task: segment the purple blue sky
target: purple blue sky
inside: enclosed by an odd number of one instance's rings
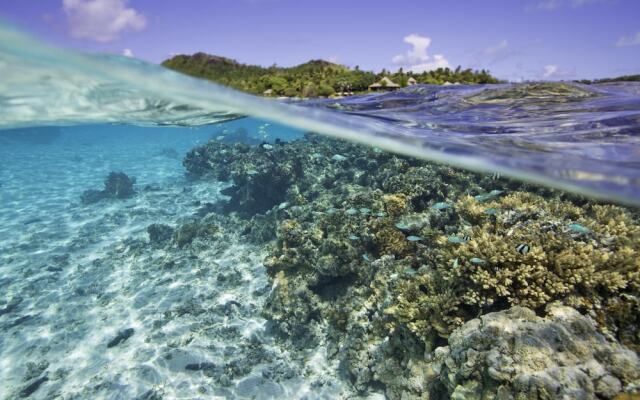
[[[288,66],[319,58],[372,70],[405,68],[420,71],[440,66],[486,68],[498,77],[509,80],[598,78],[640,72],[640,0],[460,0],[454,1],[404,0],[388,1],[366,0],[189,0],[176,1],[142,0],[5,0],[0,3],[0,15],[22,28],[57,45],[85,50],[130,55],[156,63],[173,55],[201,51],[229,57],[249,64]]]

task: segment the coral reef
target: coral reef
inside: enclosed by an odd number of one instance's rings
[[[491,398],[514,399],[578,398],[589,399],[612,399],[626,387],[640,382],[640,361],[636,353],[608,340],[598,332],[592,320],[583,316],[571,307],[550,304],[547,310],[547,318],[538,317],[531,309],[516,306],[506,311],[490,313],[468,322],[450,336],[448,346],[438,348],[434,353],[434,361],[431,366],[451,399],[476,399]]]
[[[232,215],[243,234],[252,241],[273,240],[264,263],[274,284],[263,311],[287,341],[300,348],[325,343],[329,356],[339,359],[356,391],[383,389],[390,399],[436,398],[455,393],[458,377],[448,382],[434,369],[437,352],[471,321],[482,315],[524,306],[555,322],[546,306],[553,301],[579,311],[585,320],[590,318],[599,334],[637,351],[640,344],[638,329],[640,305],[640,226],[637,212],[617,206],[597,204],[575,196],[487,175],[474,174],[343,142],[307,135],[304,140],[255,146],[211,142],[190,152],[183,163],[192,175],[232,182],[226,192],[231,198],[222,210],[237,212]],[[613,378],[601,383],[590,375],[575,384],[592,394],[605,384],[617,388]],[[587,338],[598,349],[611,345],[599,339]],[[490,389],[494,382],[480,380],[478,390]],[[550,359],[549,369],[562,361]],[[514,397],[516,386],[505,386]],[[621,382],[631,382],[613,374]]]
[[[130,177],[122,172],[111,172],[104,181],[104,190],[86,190],[81,196],[81,200],[83,204],[90,204],[98,202],[104,199],[125,199],[133,197],[135,193],[134,187],[135,179]]]

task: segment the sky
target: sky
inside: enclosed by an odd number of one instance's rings
[[[640,72],[640,0],[459,0],[455,1],[407,0],[384,1],[372,0],[192,0],[171,1],[156,0],[0,0],[0,17],[55,45],[93,52],[105,52],[126,55],[157,63],[176,54],[191,54],[200,51],[228,57],[247,64],[291,66],[313,59],[322,59],[368,70],[395,70],[399,68],[419,72],[440,67],[486,69],[499,78],[509,80],[562,80],[609,77]]]

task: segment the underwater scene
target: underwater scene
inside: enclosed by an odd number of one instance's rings
[[[6,26],[0,28],[0,399],[639,399],[640,390],[640,83],[622,82],[589,85],[571,82],[441,86],[417,85],[387,93],[302,101],[257,98],[130,58],[77,53],[49,47]]]

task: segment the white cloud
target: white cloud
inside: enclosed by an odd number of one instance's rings
[[[609,2],[611,0],[541,0],[527,6],[527,10],[532,11],[538,10],[547,11],[552,11],[564,6],[568,6],[574,8],[578,8],[592,4],[599,3]]]
[[[107,42],[116,39],[123,31],[138,31],[143,30],[146,26],[146,18],[133,8],[127,7],[129,0],[63,0],[63,8],[68,20],[71,35],[76,38],[95,40],[101,42]]]
[[[134,57],[134,54],[132,50],[128,48],[125,48],[122,53],[123,56],[128,57]]]
[[[557,73],[558,69],[557,65],[546,65],[544,68],[544,70],[543,77],[547,78],[551,77],[555,74]]]
[[[616,46],[620,47],[635,46],[640,45],[640,31],[635,34],[636,35],[628,36],[624,36],[618,39],[617,43],[616,41]]]
[[[576,73],[575,74],[575,69],[560,69],[557,65],[553,64],[545,65],[540,76],[544,79],[554,80],[555,79],[563,79],[575,77]]]
[[[441,54],[436,54],[432,56],[428,54],[427,50],[431,43],[431,38],[415,34],[411,34],[404,37],[404,42],[409,44],[413,47],[404,54],[398,54],[391,59],[393,63],[414,72],[421,72],[428,71],[440,68],[451,67],[447,59]]]

